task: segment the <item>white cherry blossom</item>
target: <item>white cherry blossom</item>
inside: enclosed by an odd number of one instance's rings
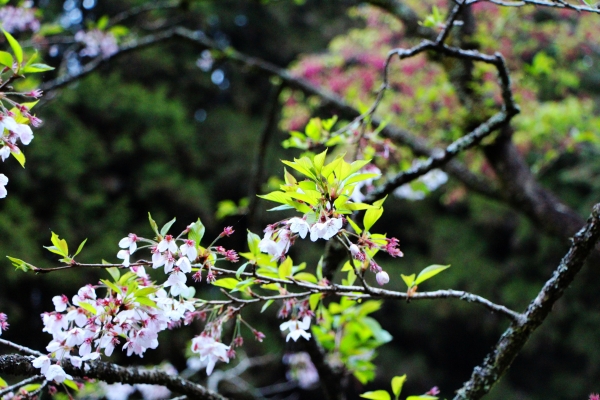
[[[315,241],[320,238],[327,240],[336,235],[342,227],[343,223],[342,218],[330,218],[323,222],[319,222],[312,225],[310,230],[311,234],[310,237],[311,241]]]
[[[229,357],[227,356],[227,352],[231,347],[216,341],[213,337],[202,335],[195,337],[192,341],[192,352],[199,354],[201,361],[208,360],[208,363],[206,369],[207,375],[211,374],[217,361],[229,362]]]
[[[49,381],[53,381],[57,383],[61,383],[66,379],[73,379],[71,375],[67,374],[66,373],[62,368],[60,365],[54,364],[55,365],[50,365],[46,372],[44,374],[47,380]]]
[[[285,322],[280,325],[280,331],[290,330],[286,338],[288,342],[291,337],[295,342],[301,336],[308,340],[309,340],[312,335],[306,331],[310,328],[311,317],[305,316],[302,321],[294,319]]]
[[[118,258],[123,260],[122,265],[126,267],[129,267],[130,263],[130,251],[128,250],[120,250],[117,254],[117,258]]]
[[[129,249],[130,254],[133,254],[137,249],[137,244],[138,238],[136,234],[130,233],[128,236],[120,240],[118,244],[120,248],[125,249]]]
[[[293,217],[288,221],[289,227],[291,232],[296,233],[298,233],[302,239],[304,239],[309,231],[310,227],[306,220],[302,218],[297,217]]]

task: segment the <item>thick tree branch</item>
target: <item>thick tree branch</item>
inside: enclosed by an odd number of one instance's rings
[[[135,384],[139,383],[159,385],[165,386],[173,392],[187,395],[189,398],[207,400],[226,400],[226,398],[200,385],[176,376],[170,375],[162,371],[154,370],[144,370],[133,367],[121,367],[114,364],[103,362],[86,363],[90,368],[86,371],[80,368],[75,368],[68,362],[63,362],[62,366],[66,373],[78,378],[88,378],[97,379],[109,383],[122,383]],[[21,376],[35,376],[39,375],[39,369],[32,366],[32,358],[20,355],[13,354],[0,356],[0,373],[5,374]]]
[[[548,280],[536,297],[530,304],[520,320],[513,322],[500,338],[493,351],[486,357],[481,366],[475,368],[471,377],[457,393],[454,400],[478,399],[487,394],[508,368],[536,329],[542,324],[550,312],[555,302],[559,299],[581,269],[586,259],[600,238],[600,203],[595,205],[586,225],[573,237],[571,248],[561,261],[552,278]]]

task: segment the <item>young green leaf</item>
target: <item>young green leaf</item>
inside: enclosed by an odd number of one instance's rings
[[[161,236],[165,236],[168,232],[171,227],[176,220],[176,218],[173,218],[172,220],[168,222],[161,228],[160,233]]]
[[[436,275],[444,270],[449,268],[451,266],[449,265],[431,265],[422,270],[417,277],[414,283],[416,285],[418,285]]]
[[[260,241],[261,240],[259,236],[255,234],[248,230],[247,239],[249,249],[256,258],[261,253],[259,249],[258,245]]]
[[[151,227],[154,232],[155,232],[156,236],[160,236],[159,232],[158,231],[158,227],[156,223],[152,218],[150,212],[148,212],[148,216]]]
[[[87,241],[87,237],[84,241],[82,241],[78,248],[76,252],[73,256],[74,257],[78,255],[80,253],[84,246]]]
[[[197,246],[198,245],[199,245],[204,235],[205,231],[205,227],[202,223],[199,217],[198,220],[190,225],[190,230],[188,234],[188,239],[194,240]]]
[[[262,307],[260,313],[262,313],[275,301],[272,299],[265,302],[265,303]]]
[[[23,152],[22,151],[16,152],[11,151],[11,155],[16,159],[23,168],[25,167],[25,164],[26,160]]]
[[[66,257],[68,256],[68,247],[67,243],[65,239],[60,239],[58,235],[53,232],[51,232],[51,241],[54,246],[59,252],[58,254],[62,255]]]
[[[19,259],[8,256],[7,257],[11,262],[16,269],[19,270],[26,272],[31,269],[33,270],[32,266],[24,261]]]
[[[31,392],[40,388],[41,386],[41,384],[29,384],[20,388],[19,391],[23,390],[27,392]]]
[[[111,267],[106,269],[109,274],[110,274],[114,281],[118,281],[120,277],[120,273],[119,269],[115,267]]]
[[[48,71],[56,69],[55,68],[45,64],[41,63],[35,63],[25,67],[22,69],[22,73],[38,73]]]
[[[385,200],[387,196],[373,203],[373,207],[374,206],[378,208],[371,208],[366,211],[364,216],[363,223],[365,230],[369,231],[376,221],[380,218],[383,213],[383,209],[382,205]]]
[[[13,59],[12,55],[9,53],[4,51],[0,51],[0,64],[1,64],[7,67],[12,68],[14,62]]]
[[[280,264],[279,269],[279,278],[284,279],[292,275],[292,271],[293,263],[291,258],[287,257],[285,261]]]
[[[391,400],[391,397],[387,391],[383,390],[379,390],[375,391],[372,391],[361,394],[360,397],[368,399],[377,400]]]
[[[23,59],[23,52],[21,47],[17,40],[9,33],[3,29],[2,30],[3,32],[12,49],[18,64],[17,70],[19,69],[22,63]]]
[[[236,287],[239,282],[237,279],[233,278],[223,278],[214,282],[213,285],[216,286],[231,290]]]
[[[407,275],[401,274],[401,276],[403,280],[408,287],[409,288],[413,287],[415,284],[415,278],[416,274]]]
[[[403,386],[406,380],[406,374],[402,376],[396,376],[391,380],[392,391],[394,395],[396,400],[398,400],[399,397]]]
[[[239,279],[240,279],[241,274],[244,272],[246,267],[247,267],[248,263],[248,261],[240,266],[236,272],[236,278]]]
[[[438,398],[438,397],[430,395],[420,395],[418,396],[410,396],[405,400],[437,400]]]
[[[97,314],[97,310],[90,304],[82,301],[83,302],[79,302],[78,306],[91,313],[95,315]]]

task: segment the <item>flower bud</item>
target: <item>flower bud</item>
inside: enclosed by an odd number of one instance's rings
[[[388,283],[389,281],[389,276],[386,272],[382,270],[376,274],[376,280],[378,284],[382,286]]]

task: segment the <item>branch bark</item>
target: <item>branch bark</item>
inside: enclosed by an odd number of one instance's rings
[[[533,333],[544,321],[550,313],[555,302],[559,299],[581,269],[586,259],[600,238],[600,203],[594,206],[591,215],[586,224],[572,239],[572,245],[568,252],[563,258],[554,273],[531,303],[520,321],[513,322],[500,338],[492,352],[486,356],[482,364],[474,369],[471,377],[457,393],[453,400],[479,399],[489,392],[495,383],[501,378]]]
[[[166,386],[169,390],[186,395],[190,398],[205,400],[226,400],[226,398],[200,385],[184,379],[177,376],[169,375],[162,371],[143,370],[133,367],[121,367],[114,364],[103,362],[86,363],[91,367],[86,371],[80,368],[75,368],[67,360],[62,366],[65,371],[74,377],[82,378],[86,377],[101,380],[108,383],[123,383],[136,384],[140,383]],[[0,356],[0,373],[5,374],[23,376],[35,376],[39,375],[39,369],[33,367],[30,357],[14,354]]]

